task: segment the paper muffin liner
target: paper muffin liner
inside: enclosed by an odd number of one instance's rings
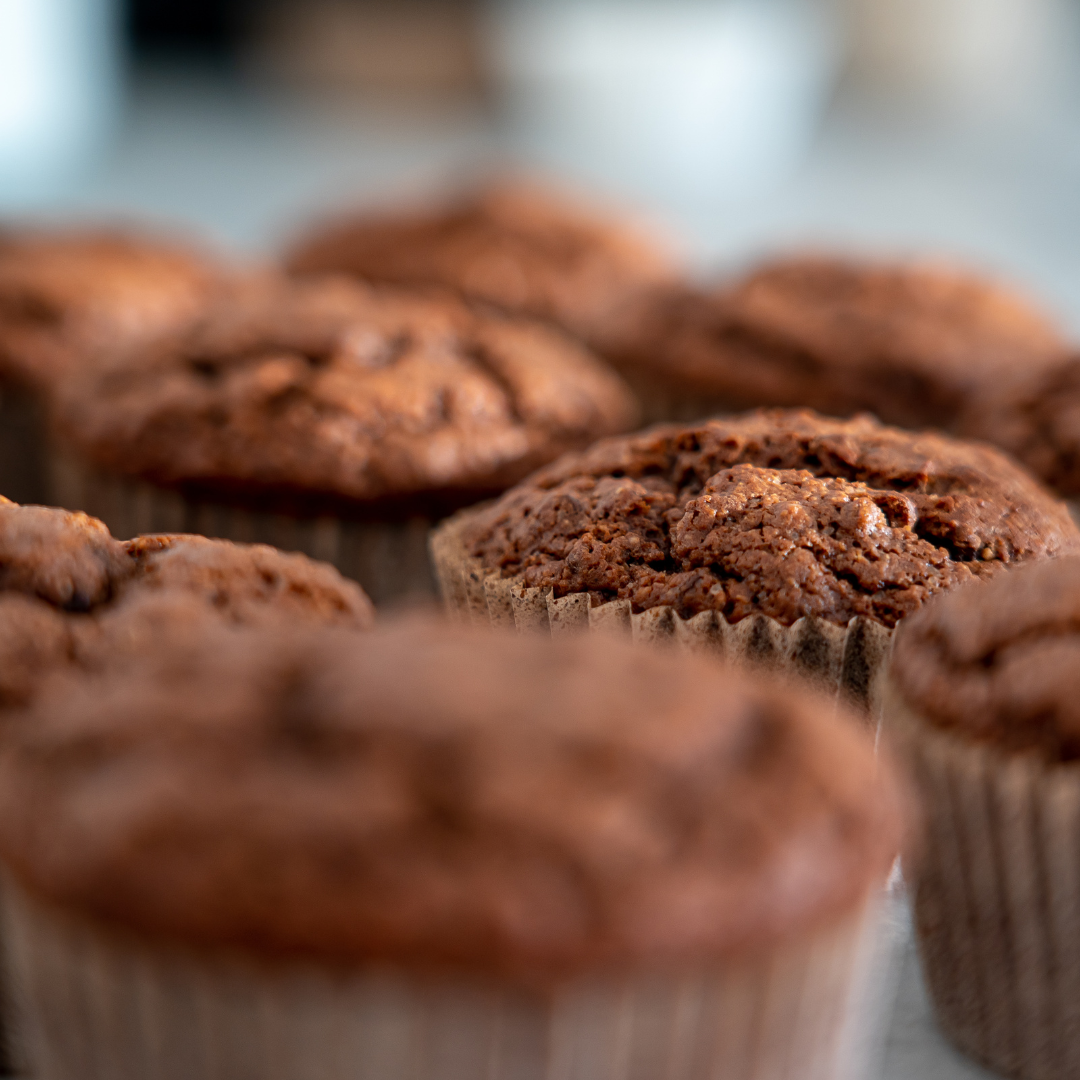
[[[376,605],[411,596],[434,596],[436,591],[427,548],[433,522],[421,517],[395,522],[357,522],[329,516],[305,517],[265,512],[211,501],[188,498],[177,492],[142,481],[97,471],[61,454],[51,453],[49,463],[51,503],[73,510],[81,510],[101,519],[118,538],[125,539],[149,533],[185,532],[246,543],[265,543],[283,550],[298,552],[334,565],[342,574],[360,583]]]
[[[487,982],[293,964],[261,965],[239,957],[157,948],[42,904],[7,880],[4,892],[4,930],[11,960],[6,976],[15,1007],[20,1048],[36,1080],[307,1080],[649,1080],[825,1080],[861,1076],[867,1049],[851,1033],[869,1029],[858,1008],[875,997],[867,991],[879,920],[874,900],[841,921],[767,955],[684,974],[631,975],[579,981],[545,994]]]
[[[885,730],[909,764],[922,804],[926,825],[920,837],[921,855],[905,865],[922,965],[940,1025],[960,1049],[997,1072],[1024,1080],[1047,1080],[1080,1075],[1080,777],[1075,768],[1051,768],[1028,756],[1009,756],[941,730],[909,706],[889,679],[885,689]]]
[[[527,588],[520,578],[505,578],[486,569],[479,560],[469,555],[461,536],[470,516],[467,510],[439,526],[431,536],[432,559],[443,599],[450,613],[469,622],[556,634],[586,630],[617,634],[647,643],[667,642],[687,650],[714,653],[732,662],[770,668],[816,682],[824,690],[836,693],[874,719],[879,714],[882,682],[891,647],[892,631],[874,620],[856,616],[845,628],[814,617],[804,617],[789,627],[763,615],[752,615],[732,624],[714,610],[684,619],[668,605],[633,613],[629,601],[598,602],[590,593],[576,593],[557,599],[550,588]]]

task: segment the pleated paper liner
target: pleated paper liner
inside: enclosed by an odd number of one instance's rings
[[[431,535],[432,558],[444,601],[450,612],[469,621],[526,632],[539,631],[557,634],[587,630],[619,634],[643,642],[670,642],[684,649],[711,652],[733,662],[777,669],[815,682],[876,719],[880,705],[880,689],[891,645],[892,631],[871,619],[856,617],[844,628],[817,618],[805,617],[789,627],[761,614],[732,623],[713,610],[684,620],[674,609],[664,606],[634,614],[628,601],[597,602],[591,594],[579,593],[556,599],[551,589],[527,588],[519,578],[505,578],[486,569],[480,561],[469,555],[461,536],[469,517],[467,511],[443,523]]]
[[[334,565],[342,574],[359,582],[377,605],[410,596],[434,596],[436,592],[427,549],[432,522],[420,517],[394,522],[357,522],[330,516],[304,517],[270,513],[208,500],[195,499],[142,481],[96,471],[66,457],[52,453],[49,460],[51,502],[68,509],[81,510],[103,520],[115,537],[126,539],[149,533],[185,532],[246,543],[264,543],[288,551],[299,552]]]
[[[905,864],[923,968],[940,1025],[959,1048],[996,1072],[1023,1080],[1053,1080],[1080,1075],[1080,773],[1073,765],[1051,768],[1029,756],[1009,756],[941,730],[912,710],[889,682],[885,694],[885,729],[908,763],[922,803],[926,825],[921,834],[921,857]]]
[[[427,978],[389,971],[325,969],[294,963],[263,967],[243,958],[154,947],[42,905],[7,880],[4,890],[4,928],[11,958],[7,974],[22,1051],[36,1080],[500,1080],[854,1080],[864,1065],[849,1039],[854,1006],[869,1000],[866,959],[876,906],[873,900],[847,918],[766,955],[686,972],[583,980],[542,994],[492,982]]]

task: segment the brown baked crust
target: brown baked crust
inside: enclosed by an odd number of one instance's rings
[[[897,635],[891,678],[902,697],[933,724],[970,740],[991,744],[1008,753],[1035,753],[1050,763],[1075,762],[1080,756],[1080,557],[1070,556],[1021,567],[974,587],[967,587],[929,606]]]
[[[195,319],[223,271],[209,257],[185,247],[119,232],[20,230],[0,233],[0,375],[37,389],[47,389],[66,377],[74,366],[87,362],[101,350],[124,348],[173,332]]]
[[[0,500],[0,711],[28,703],[44,677],[67,665],[96,666],[113,658],[117,652],[137,652],[171,623],[204,625],[208,620],[242,626],[307,624],[367,629],[374,623],[373,607],[361,588],[328,565],[261,545],[244,545],[192,536],[143,537],[123,544],[113,538],[102,523],[88,516],[50,508],[18,506]]]
[[[1055,363],[1067,346],[1052,321],[1019,295],[974,275],[939,264],[871,262],[832,256],[805,256],[767,262],[740,281],[710,293],[689,291],[673,294],[652,312],[649,328],[639,331],[640,345],[628,361],[683,388],[727,401],[733,406],[808,406],[837,416],[870,410],[884,421],[910,427],[952,427],[971,396],[987,384],[1014,372]]]
[[[752,683],[703,660],[595,638],[559,644],[451,629],[415,618],[366,635],[215,632],[144,651],[137,664],[56,684],[7,742],[0,763],[0,851],[25,885],[47,899],[126,929],[190,944],[241,947],[266,955],[310,954],[335,963],[376,962],[426,969],[461,969],[538,981],[608,965],[693,964],[790,939],[852,911],[887,872],[900,842],[899,791],[856,723],[813,697]]]
[[[970,437],[984,439],[1007,450],[1052,488],[1064,496],[1073,497],[1080,495],[1080,356],[1071,354],[1049,369],[1039,369],[1023,378],[1000,380],[986,385],[972,400],[961,421],[960,430]]]
[[[464,503],[503,489],[539,465],[602,434],[628,429],[636,418],[636,404],[618,377],[574,342],[542,325],[475,314],[451,298],[373,289],[344,279],[297,282],[268,276],[247,282],[228,296],[199,329],[159,351],[67,385],[58,400],[58,426],[79,450],[100,466],[167,485],[196,486],[234,496],[271,494],[343,500],[358,505],[395,501]]]
[[[844,422],[805,411],[763,410],[693,425],[665,425],[637,435],[607,440],[543,469],[493,504],[467,515],[464,539],[471,554],[506,577],[521,574],[527,586],[552,588],[557,596],[587,591],[602,600],[629,599],[636,611],[668,604],[687,616],[706,610],[720,610],[731,622],[759,612],[787,625],[810,615],[844,626],[855,616],[867,616],[891,627],[935,593],[975,577],[988,577],[1011,563],[1068,550],[1080,540],[1066,509],[996,449],[930,433],[916,434],[882,426],[866,415]]]
[[[679,278],[672,257],[656,242],[623,223],[605,218],[547,190],[521,183],[503,182],[482,187],[456,200],[425,210],[357,214],[326,223],[298,241],[285,260],[295,273],[344,272],[369,281],[416,286],[437,286],[453,290],[463,298],[557,323],[604,353],[608,339],[620,333],[619,323],[652,290],[670,285]]]

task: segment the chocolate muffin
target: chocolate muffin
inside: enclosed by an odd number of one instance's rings
[[[700,659],[637,649],[601,638],[539,644],[412,619],[360,637],[346,632],[271,633],[213,628],[155,651],[151,642],[134,665],[58,680],[0,749],[0,854],[8,872],[8,919],[15,992],[34,1076],[81,1079],[90,1060],[105,1075],[199,1075],[236,1053],[248,1072],[290,1078],[378,1067],[379,1076],[476,1077],[498,1062],[496,1076],[607,1076],[616,1053],[646,1075],[820,1078],[837,1075],[844,1021],[867,921],[901,838],[903,799],[887,762],[875,763],[872,742],[811,695],[791,696]]]
[[[497,492],[567,449],[633,425],[636,410],[630,392],[600,361],[554,330],[532,323],[473,313],[451,298],[372,289],[344,279],[298,283],[269,276],[239,286],[192,332],[67,384],[57,399],[56,437],[67,458],[59,464],[58,502],[97,513],[120,535],[175,529],[239,539],[259,539],[326,559],[363,584],[377,601],[431,586],[425,541],[431,523],[451,510]]]
[[[868,416],[836,421],[807,411],[774,410],[680,426],[661,426],[638,435],[606,440],[539,471],[493,504],[461,514],[441,529],[432,544],[438,571],[450,607],[521,625],[619,625],[641,636],[678,636],[759,657],[792,659],[867,700],[891,630],[934,594],[975,578],[992,577],[1014,562],[1056,554],[1076,546],[1080,536],[1066,509],[1001,453],[982,445],[884,427]]]
[[[313,229],[286,257],[286,264],[296,273],[339,271],[373,282],[445,287],[466,299],[556,323],[605,355],[625,336],[625,320],[634,318],[639,305],[656,290],[665,291],[681,279],[671,255],[657,242],[628,224],[599,214],[551,192],[525,183],[494,183],[429,209],[358,213]]]
[[[102,523],[84,514],[0,501],[0,718],[29,702],[47,677],[66,666],[91,667],[127,649],[137,652],[172,623],[205,622],[207,615],[225,623],[246,626],[292,623],[369,628],[373,620],[371,604],[358,586],[342,578],[332,567],[261,545],[240,545],[193,536],[156,536],[123,543],[114,539]]]
[[[973,394],[1005,377],[1044,368],[1058,359],[1066,346],[1053,322],[1016,293],[964,271],[937,264],[872,262],[837,256],[808,256],[781,259],[761,265],[743,279],[708,292],[684,291],[653,307],[636,333],[637,346],[621,358],[644,400],[679,419],[752,406],[809,406],[838,416],[870,410],[885,421],[908,427],[953,427]]]
[[[1080,917],[1075,891],[1080,877],[1080,585],[1080,558],[1070,556],[1021,567],[940,599],[906,624],[898,635],[886,697],[886,728],[912,766],[925,807],[921,857],[904,863],[912,889],[920,952],[938,1019],[959,1047],[997,1072],[1027,1080],[1074,1075],[1080,1066]]]
[[[46,501],[47,486],[43,464],[42,400],[60,383],[102,351],[108,353],[174,331],[195,318],[223,270],[207,256],[184,247],[120,232],[22,230],[0,230],[0,492],[19,501]]]
[[[972,400],[961,421],[961,430],[972,437],[986,440],[1004,448],[1061,495],[1073,500],[1080,498],[1080,356],[1070,354],[1048,369],[1038,369],[1027,376],[986,385]]]

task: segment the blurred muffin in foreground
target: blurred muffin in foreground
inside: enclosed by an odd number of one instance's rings
[[[933,595],[975,578],[994,576],[1012,563],[1075,549],[1080,536],[1066,509],[1004,455],[983,445],[884,427],[868,416],[839,421],[806,411],[763,410],[695,424],[660,426],[640,434],[610,439],[544,468],[488,506],[465,511],[440,528],[432,544],[444,595],[453,610],[520,627],[613,629],[642,638],[670,638],[763,662],[791,665],[872,705],[892,629]]]
[[[713,412],[763,405],[806,406],[839,416],[869,410],[885,421],[903,426],[952,428],[974,394],[1004,378],[1042,369],[1057,361],[1067,347],[1053,321],[1019,294],[971,273],[936,263],[871,261],[826,255],[783,258],[759,266],[742,279],[708,292],[685,291],[642,313],[645,325],[634,332],[637,345],[620,362],[657,419],[690,419]]]
[[[961,422],[961,430],[971,437],[983,439],[1006,449],[1058,493],[1074,501],[1080,497],[1080,355],[1064,356],[1057,365],[1029,373],[1026,378],[1015,378],[988,384],[972,401]]]
[[[682,278],[674,259],[661,244],[630,224],[608,217],[533,184],[498,182],[428,209],[357,213],[325,224],[298,241],[285,260],[294,273],[341,271],[369,281],[448,288],[468,300],[556,323],[606,356],[625,336],[641,305],[657,290],[666,291]]]
[[[362,583],[376,601],[431,588],[425,541],[432,522],[457,508],[502,490],[563,451],[634,425],[637,408],[627,388],[607,367],[558,331],[537,324],[472,312],[453,298],[375,289],[342,278],[300,282],[264,276],[234,289],[190,332],[68,383],[56,397],[57,502],[99,514],[119,536],[154,531],[187,531],[239,540],[260,540],[327,560]]]
[[[481,1075],[607,1077],[616,1057],[641,1074],[779,1080],[833,1077],[844,1065],[843,1027],[850,1004],[869,993],[858,977],[877,896],[901,841],[903,798],[892,772],[855,725],[837,718],[830,703],[743,680],[712,662],[599,639],[544,643],[411,620],[367,634],[253,632],[215,628],[143,653],[136,664],[55,683],[0,750],[0,834],[14,990],[34,1076],[75,1080],[92,1060],[104,1075],[209,1075],[212,1062],[238,1060],[246,1073],[291,1078],[365,1072],[445,1080]]]
[[[961,1049],[1001,1074],[1031,1080],[1075,1075],[1080,1066],[1080,921],[1077,886],[1080,871],[1080,558],[1064,557],[1022,567],[937,600],[899,631],[886,696],[886,732],[911,764],[925,808],[921,856],[905,861],[905,875],[912,889],[918,941],[929,988],[941,1026]]]
[[[108,354],[177,330],[196,317],[224,270],[208,256],[190,247],[120,231],[0,229],[0,492],[19,501],[45,501],[47,488],[42,463],[42,398],[100,352]]]

